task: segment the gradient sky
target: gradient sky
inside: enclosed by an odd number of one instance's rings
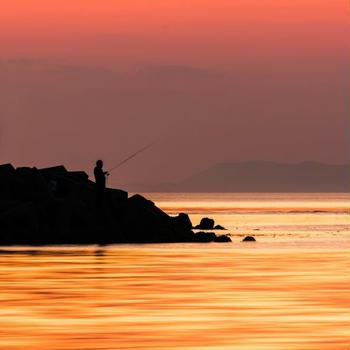
[[[0,162],[11,162],[16,166],[27,165],[46,166],[64,163],[68,168],[90,170],[96,158],[103,158],[107,169],[152,140],[159,140],[155,146],[114,174],[111,180],[112,184],[135,182],[149,183],[175,181],[217,162],[227,161],[268,160],[290,162],[313,160],[331,163],[344,163],[348,158],[347,90],[349,50],[349,9],[347,0],[73,0],[1,0],[0,17]]]

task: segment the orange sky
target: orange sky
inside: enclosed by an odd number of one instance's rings
[[[62,161],[72,168],[88,167],[96,156],[112,163],[161,134],[169,133],[169,142],[151,154],[120,173],[120,181],[173,180],[218,161],[238,161],[256,159],[294,162],[308,160],[341,163],[347,159],[347,98],[349,9],[347,0],[136,0],[2,0],[0,15],[0,73],[3,83],[0,87],[4,103],[0,134],[0,158],[20,164],[32,164],[34,158],[40,166]],[[42,147],[42,142],[51,141],[50,153]],[[140,165],[145,170],[139,178],[135,173]],[[165,166],[169,154],[174,160],[174,164]],[[64,137],[66,146],[60,144]]]
[[[344,39],[348,13],[345,1],[296,0],[292,1],[252,0],[239,1],[225,0],[216,1],[202,0],[130,0],[126,1],[104,0],[76,0],[72,1],[52,0],[3,0],[0,15],[0,36],[2,43],[2,57],[9,57],[23,55],[43,58],[78,59],[82,56],[89,62],[110,63],[117,58],[124,64],[150,60],[167,61],[176,59],[201,65],[222,65],[229,66],[234,55],[241,57],[248,53],[267,55],[293,54],[295,50],[303,50],[307,52],[321,52],[325,50],[340,50],[344,48]]]

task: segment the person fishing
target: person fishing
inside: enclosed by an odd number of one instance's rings
[[[101,160],[96,161],[96,165],[94,169],[94,173],[96,185],[96,207],[102,207],[104,203],[105,199],[106,177],[113,171],[117,169],[126,163],[130,160],[146,150],[152,146],[156,142],[151,142],[153,143],[148,144],[129,156],[107,171],[103,171],[103,161]]]
[[[96,205],[97,207],[101,207],[103,206],[104,198],[104,194],[106,186],[106,176],[110,175],[107,171],[103,171],[103,161],[101,160],[96,160],[96,165],[94,169],[94,174],[96,185]]]

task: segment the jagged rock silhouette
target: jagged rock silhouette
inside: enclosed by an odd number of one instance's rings
[[[175,217],[170,216],[155,206],[153,202],[137,194],[129,197],[127,192],[117,189],[105,188],[103,207],[96,206],[96,184],[90,180],[87,174],[82,171],[68,171],[63,165],[42,169],[38,169],[34,167],[25,167],[15,168],[10,164],[2,164],[0,168],[0,245],[10,245],[81,244],[138,243],[231,241],[229,237],[223,237],[212,234],[194,234],[191,229],[192,224],[187,214],[181,213]]]

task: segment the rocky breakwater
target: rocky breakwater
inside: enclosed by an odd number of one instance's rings
[[[26,167],[15,168],[10,164],[0,165],[0,245],[33,245],[56,244],[90,244],[192,242],[230,241],[229,237],[203,233],[192,233],[192,224],[187,214],[181,213],[173,218],[155,206],[153,202],[139,195],[128,196],[127,192],[121,190],[106,188],[102,206],[96,206],[96,192],[95,183],[89,180],[88,175],[82,171],[69,171],[63,166],[58,166],[42,169]]]

